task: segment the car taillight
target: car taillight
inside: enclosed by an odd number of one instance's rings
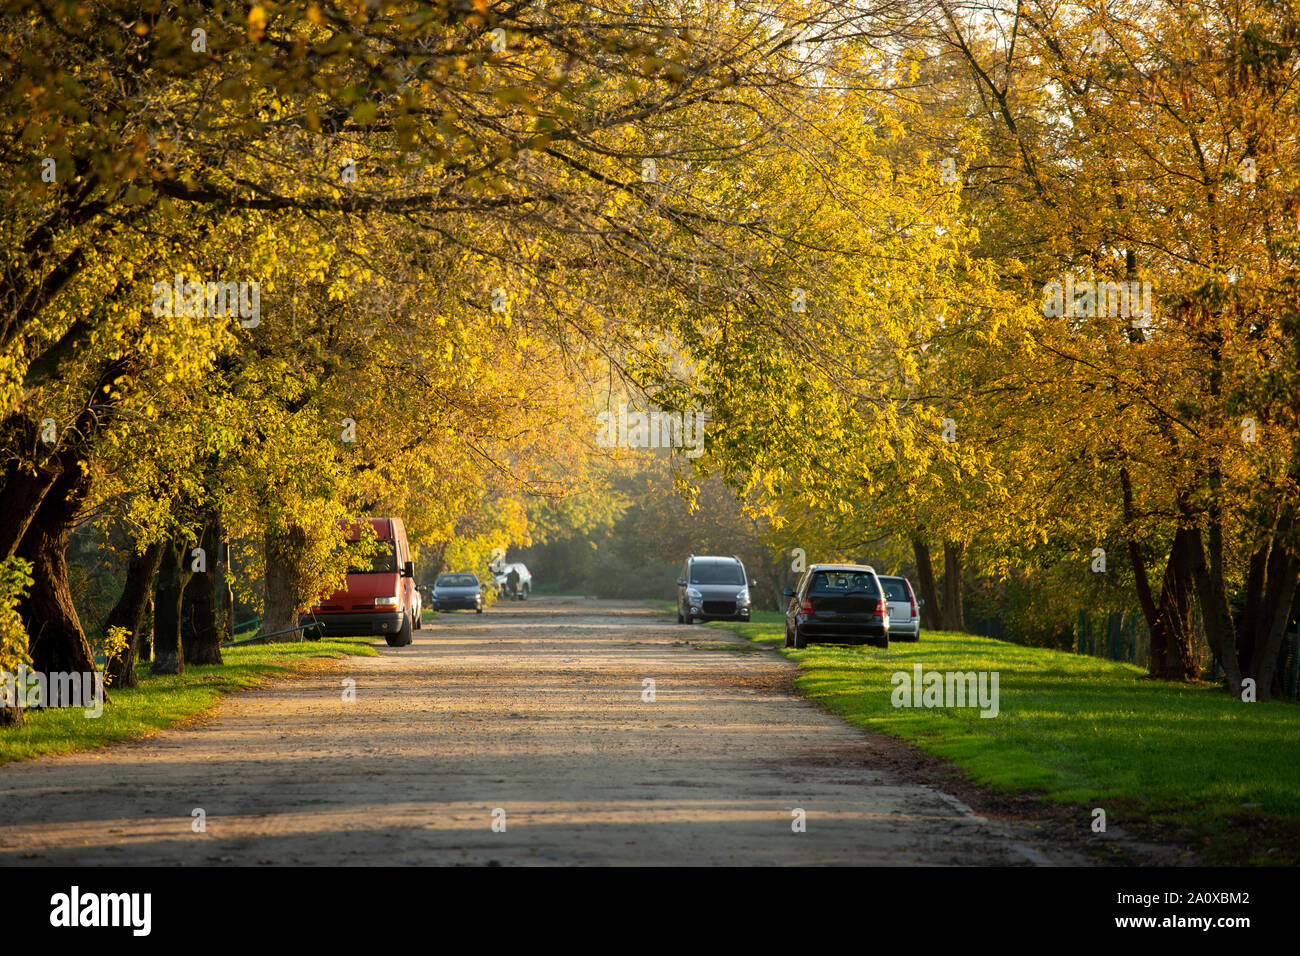
[[[919,615],[919,610],[915,596],[909,582],[908,585],[908,591],[911,610],[911,619],[917,619]]]
[[[811,600],[805,596],[800,603],[800,608],[802,613],[811,615],[815,613]]]
[[[886,603],[883,597],[877,602],[876,615],[883,617],[886,615],[887,611]]]

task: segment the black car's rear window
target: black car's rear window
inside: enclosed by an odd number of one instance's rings
[[[880,596],[874,576],[866,572],[836,571],[814,571],[809,587],[809,593],[827,595],[855,593],[870,596]]]
[[[708,585],[741,585],[745,583],[743,568],[740,564],[728,562],[696,562],[691,565],[690,583]]]
[[[902,602],[910,601],[910,595],[906,584],[904,581],[896,579],[881,579],[881,585],[885,592],[887,601]]]
[[[452,587],[469,587],[477,585],[479,583],[475,575],[467,573],[450,573],[441,575],[436,580],[436,585]]]

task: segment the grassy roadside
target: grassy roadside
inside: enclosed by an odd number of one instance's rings
[[[795,688],[850,722],[902,738],[935,755],[949,759],[974,782],[993,790],[1031,794],[1048,801],[1079,806],[1090,821],[1092,807],[1104,808],[1112,825],[1158,824],[1197,844],[1210,863],[1300,864],[1300,707],[1288,702],[1247,704],[1232,700],[1217,687],[1162,684],[1145,680],[1143,670],[1131,665],[960,634],[925,631],[919,644],[896,642],[887,649],[816,646],[801,651],[784,648],[784,616],[773,612],[758,612],[750,623],[715,622],[751,641],[776,648],[800,666]],[[911,671],[914,663],[929,671],[983,671],[999,673],[1000,714],[982,719],[977,708],[894,708],[892,674]]]
[[[21,728],[0,730],[0,764],[43,755],[91,749],[126,739],[139,738],[170,727],[210,709],[222,697],[235,690],[258,686],[274,676],[289,672],[310,659],[376,654],[368,638],[358,637],[306,642],[231,647],[223,650],[224,665],[187,666],[184,675],[148,675],[149,663],[138,665],[139,688],[108,688],[112,701],[98,718],[87,718],[80,708],[29,711]]]

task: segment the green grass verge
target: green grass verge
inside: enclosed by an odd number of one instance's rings
[[[111,699],[98,718],[86,718],[84,709],[74,708],[29,711],[22,726],[0,730],[0,764],[43,755],[90,749],[127,739],[142,737],[177,724],[209,709],[224,695],[238,689],[254,687],[279,674],[286,673],[308,659],[376,654],[367,638],[335,638],[314,642],[249,645],[222,649],[223,665],[187,666],[184,675],[148,675],[149,663],[138,664],[139,686],[135,688],[108,688]]]
[[[1105,808],[1112,823],[1131,821],[1173,825],[1182,837],[1196,841],[1211,862],[1300,863],[1300,707],[1291,702],[1242,703],[1215,686],[1171,684],[1147,680],[1141,667],[957,633],[924,632],[919,643],[895,642],[887,649],[818,645],[802,650],[784,648],[784,615],[758,611],[750,623],[717,622],[748,640],[776,647],[800,666],[795,689],[855,724],[894,735],[951,761],[977,783],[994,790],[1032,793],[1052,802]],[[998,672],[1000,711],[996,718],[980,718],[978,708],[894,708],[891,675],[920,663],[924,671]]]

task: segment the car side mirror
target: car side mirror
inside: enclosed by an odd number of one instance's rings
[[[686,582],[684,578],[678,578],[676,582],[678,586],[685,586]]]
[[[403,564],[401,575],[404,577],[413,578],[415,573],[413,561],[408,561]]]
[[[924,599],[918,599],[916,603],[917,603],[918,608],[924,607],[925,603]]]
[[[751,578],[748,583],[748,587],[756,587],[758,583],[756,579]]]
[[[786,588],[782,592],[784,596],[789,597],[793,597],[795,593],[794,589]]]

